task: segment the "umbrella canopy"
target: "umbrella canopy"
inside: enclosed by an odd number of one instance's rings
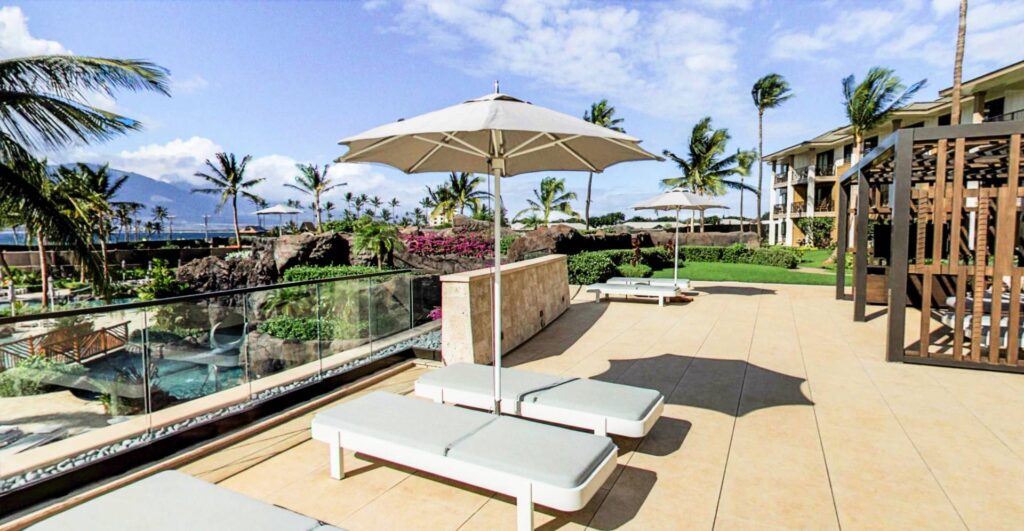
[[[663,160],[639,147],[639,139],[500,93],[496,92],[433,112],[378,127],[339,141],[349,149],[336,162],[367,162],[387,164],[406,173],[451,172],[489,173],[495,175],[494,212],[502,212],[500,185],[502,177],[541,171],[582,171],[599,172],[616,163],[635,160]],[[500,414],[501,320],[501,259],[500,255],[501,215],[494,218],[493,331],[494,381],[494,412]]]
[[[266,215],[275,214],[286,215],[299,214],[303,211],[281,204],[275,204],[277,205],[254,212],[257,215]]]
[[[637,210],[646,209],[652,209],[656,211],[676,210],[674,257],[674,284],[678,285],[679,243],[679,214],[681,210],[691,210],[702,211],[712,208],[728,208],[723,205],[715,203],[702,196],[678,187],[664,192],[637,204],[633,208]]]
[[[339,141],[350,150],[336,162],[375,162],[387,164],[407,173],[460,171],[474,173],[493,173],[494,165],[489,163],[500,159],[505,163],[500,175],[508,176],[541,171],[586,171],[599,172],[616,163],[632,160],[661,160],[659,157],[640,148],[638,139],[628,135],[497,92],[440,110],[378,127]]]

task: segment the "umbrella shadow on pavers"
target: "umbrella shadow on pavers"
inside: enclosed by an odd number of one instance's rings
[[[704,286],[694,288],[693,291],[703,294],[734,295],[748,296],[767,295],[772,295],[777,292],[773,289],[750,286]]]
[[[814,406],[813,402],[805,395],[801,387],[805,379],[770,370],[743,360],[704,358],[671,354],[662,355],[636,359],[609,360],[610,368],[593,379],[659,390],[666,398],[666,405],[680,405],[711,410],[737,417],[762,409],[786,406]],[[663,415],[648,435],[638,446],[637,451],[661,456],[668,455],[679,449],[692,426],[689,421]]]

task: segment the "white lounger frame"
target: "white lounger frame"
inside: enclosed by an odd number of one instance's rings
[[[578,488],[570,489],[531,481],[525,478],[434,453],[412,448],[376,438],[349,432],[334,427],[321,425],[314,420],[312,427],[312,438],[330,444],[330,477],[339,480],[344,479],[344,462],[343,453],[345,449],[509,496],[516,498],[517,512],[517,527],[520,531],[533,530],[533,503],[559,510],[573,512],[583,508],[611,475],[617,464],[617,452],[611,452],[585,481]]]
[[[632,285],[622,284],[618,285],[602,284],[596,284],[587,287],[587,292],[595,292],[595,302],[600,302],[603,296],[616,295],[650,297],[656,297],[660,306],[664,306],[665,298],[678,296],[680,290],[676,289],[671,292],[666,292],[665,287],[644,285]]]
[[[645,285],[659,287],[676,287],[681,290],[685,289],[690,290],[690,279],[679,279],[677,283],[674,279],[662,278],[619,277],[612,277],[604,283],[612,285]]]
[[[664,406],[664,397],[661,397],[644,418],[635,421],[550,406],[530,401],[520,402],[504,399],[500,402],[503,413],[529,419],[589,430],[600,436],[611,434],[634,438],[645,436],[661,416]],[[417,381],[414,387],[414,393],[418,396],[430,399],[438,403],[446,403],[481,409],[493,409],[494,400],[492,395],[445,388]]]

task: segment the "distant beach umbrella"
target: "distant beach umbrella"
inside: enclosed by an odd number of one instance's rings
[[[651,209],[657,211],[675,211],[674,275],[674,284],[678,285],[679,245],[679,215],[681,210],[687,210],[702,211],[713,208],[728,208],[723,205],[715,203],[702,196],[677,187],[652,197],[633,206],[635,210]]]

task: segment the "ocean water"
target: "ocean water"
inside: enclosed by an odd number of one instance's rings
[[[25,241],[25,236],[23,232],[19,232],[16,241],[14,233],[9,231],[5,232],[0,232],[0,245],[10,245],[19,244],[24,245]],[[173,240],[190,240],[203,239],[206,234],[202,231],[174,231]],[[169,239],[169,235],[166,232],[161,235],[140,235],[139,241],[165,241]],[[216,231],[212,230],[208,233],[211,238],[216,237],[225,237],[234,238],[233,230],[228,231],[220,230]],[[112,235],[111,242],[117,242],[124,241],[121,234]],[[130,241],[136,241],[133,236]]]

